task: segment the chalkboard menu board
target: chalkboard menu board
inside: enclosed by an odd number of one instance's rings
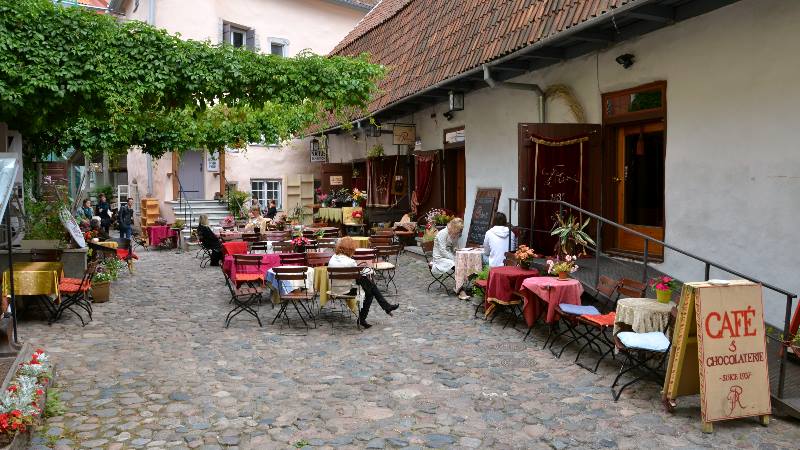
[[[478,188],[473,209],[469,230],[467,237],[467,246],[483,245],[485,234],[492,226],[494,216],[497,210],[501,192],[500,188]]]

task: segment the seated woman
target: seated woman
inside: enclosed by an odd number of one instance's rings
[[[504,265],[505,257],[505,253],[516,248],[516,241],[515,237],[507,225],[507,219],[504,213],[497,212],[494,217],[494,226],[486,232],[483,245],[484,249],[484,254],[490,267],[498,267]]]
[[[109,234],[107,233],[102,225],[101,219],[96,217],[92,219],[90,226],[90,230],[94,236],[95,234],[100,242],[108,241],[110,238]]]
[[[199,224],[197,228],[197,234],[202,246],[206,249],[210,251],[210,266],[219,266],[219,263],[222,258],[222,243],[218,236],[216,236],[210,228],[209,223],[208,216],[204,214],[199,216]]]
[[[461,235],[464,226],[462,218],[454,218],[449,222],[445,228],[437,232],[432,253],[432,269],[435,274],[439,275],[447,273],[453,270],[455,266],[455,248]]]
[[[275,200],[269,200],[268,206],[268,210],[266,216],[269,219],[274,221],[275,218],[277,214],[277,211],[276,204]]]
[[[373,298],[375,298],[380,306],[388,315],[392,316],[392,311],[396,310],[399,306],[398,304],[391,304],[387,302],[375,284],[367,277],[362,277],[357,280],[357,284],[363,289],[365,296],[363,304],[359,313],[358,324],[366,329],[372,327],[366,321]],[[327,267],[341,268],[346,267],[357,267],[357,262],[350,257],[355,253],[356,243],[351,237],[345,237],[340,240],[335,249],[335,254],[331,258]],[[330,289],[335,289],[354,296],[357,292],[357,288],[352,286],[334,286]],[[371,271],[371,269],[364,269],[361,274],[368,275]]]

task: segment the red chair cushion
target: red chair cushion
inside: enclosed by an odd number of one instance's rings
[[[581,317],[597,325],[605,327],[609,327],[614,326],[616,316],[615,312],[611,312],[604,315],[582,315]]]
[[[481,288],[487,288],[488,284],[488,280],[477,280],[473,283],[477,286]]]
[[[59,285],[59,291],[65,293],[69,293],[84,292],[88,290],[91,286],[90,285],[81,287],[80,285],[73,284],[69,283],[65,283],[61,282]]]
[[[117,249],[116,252],[118,258],[124,260],[128,259],[129,251],[125,249]],[[134,253],[130,252],[130,258],[138,260],[138,256]]]
[[[238,273],[235,276],[235,280],[237,283],[248,282],[259,281],[264,282],[264,276],[260,274]]]
[[[81,278],[74,278],[62,277],[60,281],[60,283],[72,284],[79,285],[81,284],[82,280]]]

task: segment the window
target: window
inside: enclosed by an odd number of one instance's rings
[[[281,198],[281,180],[268,179],[266,180],[251,180],[251,195],[254,201],[258,201],[264,211],[268,206],[268,200],[275,200],[277,209],[282,209]]]
[[[248,50],[257,52],[259,50],[257,37],[254,29],[244,26],[222,21],[222,31],[221,40],[223,43],[231,45],[237,48],[245,48]]]
[[[270,48],[270,53],[277,56],[286,57],[288,56],[288,51],[289,41],[286,39],[271,37],[269,38]]]

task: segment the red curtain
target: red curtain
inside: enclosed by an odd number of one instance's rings
[[[367,195],[367,205],[371,207],[388,207],[392,205],[391,198],[391,189],[394,178],[394,174],[395,162],[394,158],[368,158],[367,161],[368,190]]]
[[[412,201],[414,209],[419,205],[424,204],[428,201],[432,191],[432,181],[436,158],[436,154],[430,155],[416,155],[416,165],[414,198]]]

